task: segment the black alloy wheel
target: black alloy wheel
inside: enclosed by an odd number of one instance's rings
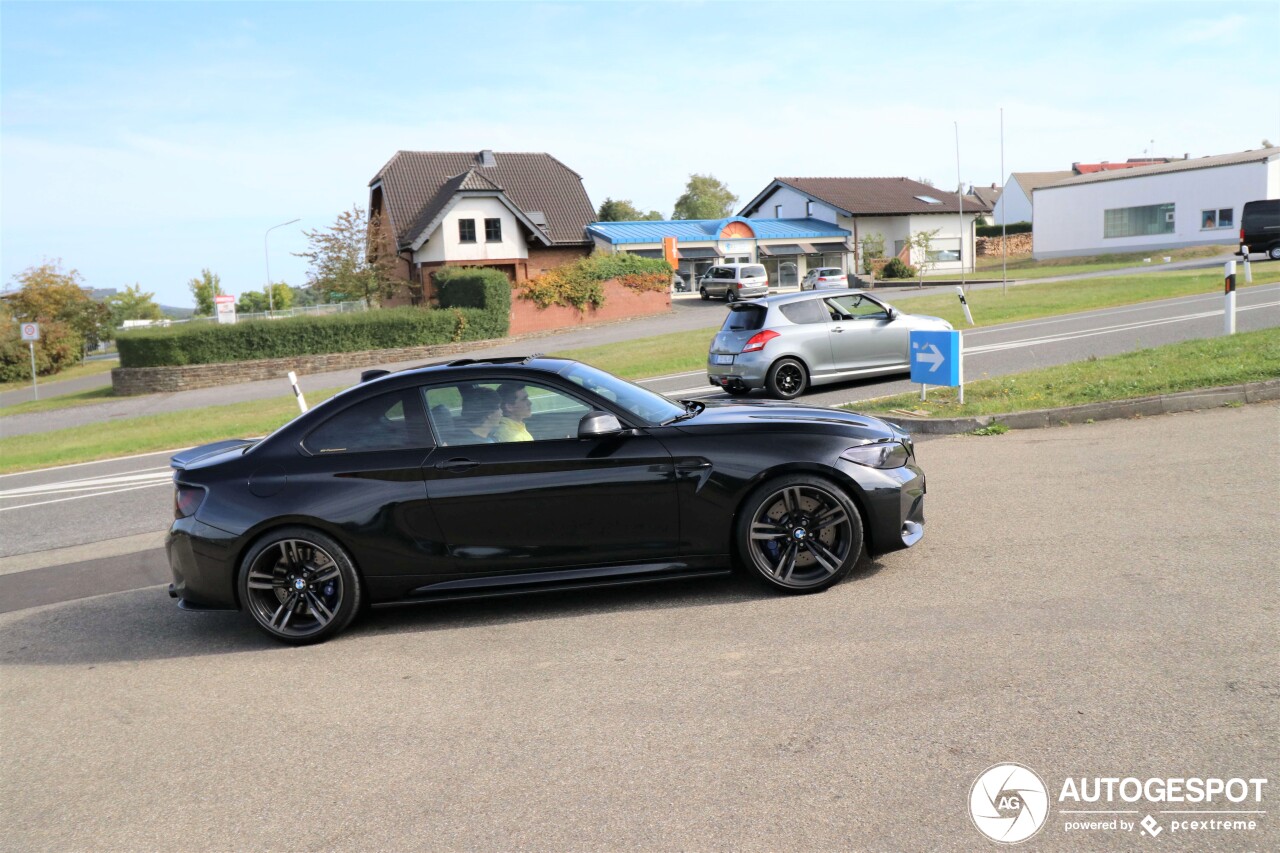
[[[700,296],[703,301],[709,300],[710,296],[705,287],[700,287],[699,290]]]
[[[340,632],[351,622],[360,607],[361,589],[354,565],[340,545],[328,535],[305,528],[285,528],[264,538],[244,557],[239,576],[239,591],[242,604],[256,625],[273,638],[295,644],[319,642]]]
[[[818,477],[793,474],[765,484],[746,501],[737,522],[739,553],[754,575],[773,588],[792,593],[816,592],[828,588],[846,577],[857,563],[862,550],[863,530],[860,516],[849,497],[833,484]]]
[[[773,364],[766,377],[766,389],[770,395],[778,399],[787,400],[793,399],[803,393],[808,384],[807,372],[803,364],[793,358],[783,358]]]

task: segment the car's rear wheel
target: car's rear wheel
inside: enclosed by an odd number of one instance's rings
[[[1268,252],[1268,256],[1273,260],[1280,260],[1280,245],[1277,245],[1270,248]]]
[[[738,552],[751,573],[770,587],[792,593],[817,592],[838,583],[852,571],[862,552],[863,530],[860,516],[851,499],[832,483],[820,477],[808,475],[789,475],[766,483],[751,494],[744,504],[737,521]]]
[[[256,626],[274,638],[292,644],[305,644],[323,641],[345,629],[359,610],[361,603],[361,588],[354,564],[338,542],[321,532],[302,527],[289,527],[273,532],[258,542],[242,560],[238,581],[240,600]]]
[[[770,395],[778,399],[788,400],[799,396],[806,388],[808,384],[807,372],[803,364],[792,358],[783,358],[773,364],[769,370],[766,379],[766,389]]]
[[[726,289],[725,297],[725,301],[731,304],[737,301],[737,295],[732,287]]]
[[[709,300],[710,296],[704,286],[699,289],[700,296],[703,301]]]

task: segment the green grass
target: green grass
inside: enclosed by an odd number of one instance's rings
[[[39,376],[36,383],[41,386],[51,383],[88,376],[101,374],[119,366],[118,360],[97,360],[76,365],[59,373],[48,376]],[[29,376],[24,380],[0,384],[0,392],[12,391],[31,387],[31,381]]]
[[[989,415],[1139,398],[1190,390],[1280,378],[1280,328],[1186,342],[966,383],[964,405],[959,405],[955,388],[930,388],[927,401],[921,402],[916,392],[877,400],[849,404],[844,407],[866,413],[911,412],[921,417],[958,417]]]
[[[1235,244],[1193,247],[1182,249],[1046,259],[1038,261],[1028,256],[1021,256],[1009,260],[1007,268],[1011,279],[1022,279],[1090,273],[1145,265],[1144,258],[1152,258],[1151,269],[1155,272],[1163,265],[1162,258],[1168,256],[1174,262],[1214,257],[1235,249]],[[1002,271],[1002,258],[986,256],[978,259],[976,272],[966,275],[970,279],[1000,278]],[[949,272],[925,276],[925,281],[960,280],[959,274]]]
[[[708,327],[702,329],[618,342],[613,344],[559,351],[549,354],[586,362],[626,379],[645,378],[699,369],[705,366],[710,341],[719,327]]]
[[[115,398],[114,389],[108,385],[102,387],[19,403],[0,409],[0,418],[27,413],[47,411],[92,404]]]
[[[234,437],[264,436],[299,414],[295,397],[289,396],[206,408],[198,411],[180,411],[120,420],[111,423],[108,430],[100,423],[47,432],[16,436],[0,439],[0,473],[5,473],[197,445]],[[313,406],[332,396],[343,388],[332,388],[310,394],[307,401]]]

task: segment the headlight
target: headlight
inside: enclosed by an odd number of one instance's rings
[[[905,446],[897,441],[886,441],[850,448],[841,454],[841,459],[869,467],[880,469],[889,469],[901,467],[907,463],[910,454]]]

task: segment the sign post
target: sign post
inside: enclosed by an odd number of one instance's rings
[[[911,381],[921,383],[921,401],[926,400],[926,385],[958,387],[959,401],[963,405],[963,348],[961,332],[955,330],[943,331],[910,331]]]
[[[34,399],[38,400],[38,390],[36,366],[36,362],[34,352],[34,342],[40,339],[39,327],[39,323],[23,323],[21,326],[21,340],[29,343],[31,363]]]
[[[1230,335],[1235,333],[1236,279],[1236,262],[1232,260],[1225,264],[1225,307],[1224,311],[1225,325],[1225,334]]]

